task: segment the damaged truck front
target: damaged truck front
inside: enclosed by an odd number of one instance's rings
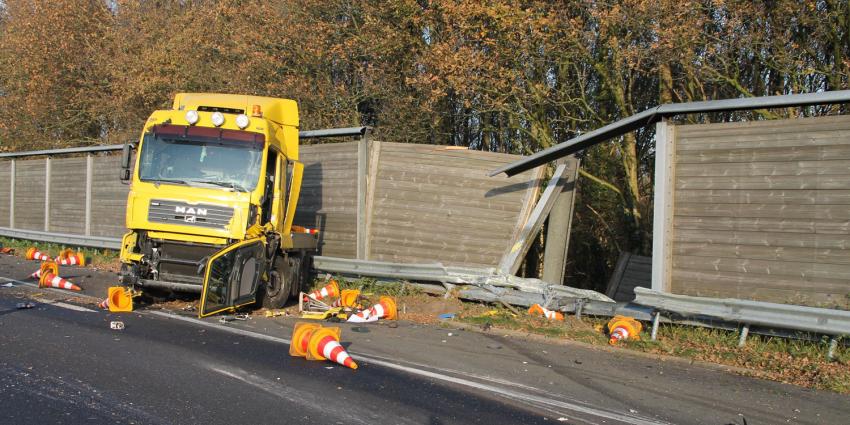
[[[124,285],[201,293],[199,316],[206,316],[260,301],[267,307],[277,308],[302,289],[309,269],[310,256],[317,246],[316,235],[292,231],[304,164],[298,163],[298,109],[294,100],[238,95],[182,93],[176,95],[172,109],[155,111],[147,120],[138,146],[135,164],[131,164],[130,147],[125,145],[121,178],[130,183],[126,215],[127,234],[123,238],[121,252],[121,280]]]

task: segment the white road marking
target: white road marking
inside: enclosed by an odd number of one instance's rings
[[[633,425],[659,425],[667,423],[640,416],[599,409],[579,402],[554,399],[491,385],[449,375],[394,363],[375,356],[352,351],[356,356],[356,361],[361,359],[370,363],[411,374],[451,383],[492,393],[510,400],[518,400],[562,416],[567,416],[561,409],[577,412]],[[223,331],[228,333],[241,335],[272,342],[289,345],[290,340],[210,322],[160,311],[140,311],[141,314],[148,314],[186,322]],[[34,287],[38,286],[34,284],[0,277],[0,279]],[[60,293],[67,294],[67,292],[55,290]],[[432,369],[439,370],[439,368],[427,366]],[[510,384],[516,386],[522,384]]]
[[[561,416],[567,416],[561,409],[587,414],[597,417],[634,425],[658,425],[667,423],[639,416],[600,409],[576,402],[553,399],[486,384],[444,374],[406,366],[383,360],[373,356],[352,351],[356,360],[364,360],[369,363],[412,374],[451,383],[492,393],[511,400],[519,400],[536,407],[544,408]],[[291,340],[265,335],[260,333],[208,322],[197,319],[159,311],[147,311],[142,314],[151,314],[162,317],[179,320],[232,333],[282,344],[289,344]]]
[[[35,300],[42,303],[71,310],[85,312],[96,312],[96,310],[89,309],[84,307],[57,301],[49,300],[37,298]]]

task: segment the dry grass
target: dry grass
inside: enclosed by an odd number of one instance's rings
[[[33,247],[52,256],[56,256],[63,250],[67,248],[83,253],[92,268],[113,271],[117,271],[120,267],[119,256],[119,252],[115,250],[105,249],[83,248],[58,244],[0,237],[0,247],[14,248],[16,256],[23,258],[28,248]]]

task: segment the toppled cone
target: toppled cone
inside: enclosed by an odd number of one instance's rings
[[[554,311],[547,309],[539,304],[534,304],[529,308],[528,313],[532,315],[536,314],[544,316],[546,319],[551,320],[564,321],[565,319],[564,315],[560,312]]]
[[[47,288],[49,287],[77,291],[81,291],[80,287],[61,277],[51,272],[44,272],[39,281],[39,288]]]
[[[108,309],[112,312],[129,312],[133,311],[133,304],[132,299],[133,295],[132,291],[127,288],[120,286],[108,287],[108,297],[102,301],[97,306],[102,309]]]
[[[322,300],[326,298],[338,297],[340,293],[338,285],[336,281],[332,279],[330,279],[329,283],[323,287],[312,292],[305,296],[315,300]]]
[[[352,289],[346,289],[342,290],[338,299],[332,303],[331,307],[337,307],[358,308],[358,299],[360,295],[360,291]]]
[[[56,262],[62,265],[76,265],[85,266],[86,261],[85,257],[82,253],[76,252],[70,249],[66,249],[62,251],[56,259]]]
[[[357,369],[358,366],[346,351],[339,341],[340,335],[340,329],[336,327],[323,327],[318,323],[297,322],[293,331],[289,352],[291,356],[300,357],[304,357],[308,360],[329,360],[352,369]]]
[[[351,316],[346,322],[359,323],[373,322],[383,318],[390,320],[395,320],[397,317],[397,307],[393,298],[386,296],[382,296],[377,304],[366,310],[364,310]]]
[[[57,276],[59,273],[57,264],[51,260],[48,260],[43,262],[38,270],[30,275],[31,278],[39,279],[40,280],[43,275],[49,272]]]
[[[46,254],[41,252],[34,247],[30,247],[25,254],[25,258],[28,260],[46,261],[51,260],[50,256]]]
[[[4,247],[0,247],[0,254],[14,255],[15,250],[12,248]]]
[[[609,321],[607,325],[610,335],[609,344],[613,345],[622,340],[641,340],[639,335],[642,329],[642,324],[633,318],[624,316],[615,316]]]

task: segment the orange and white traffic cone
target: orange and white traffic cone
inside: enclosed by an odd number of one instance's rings
[[[534,304],[529,308],[528,313],[531,314],[536,314],[544,316],[546,319],[551,320],[564,321],[565,319],[564,315],[560,312],[554,311],[547,309],[539,304]]]
[[[31,278],[40,279],[46,273],[51,273],[55,275],[59,273],[57,264],[51,260],[48,260],[43,262],[38,270],[30,275]]]
[[[26,252],[25,257],[27,260],[31,260],[44,261],[51,260],[50,256],[41,252],[34,247],[30,247]]]
[[[313,332],[322,327],[319,323],[297,322],[294,328],[290,344],[289,352],[290,356],[303,357],[307,356],[309,342]]]
[[[352,308],[356,307],[358,298],[360,294],[360,290],[346,289],[341,291],[339,298],[332,303],[331,307],[347,307]]]
[[[335,280],[331,279],[329,283],[323,287],[312,292],[306,295],[306,297],[309,297],[315,300],[321,300],[325,298],[329,298],[338,297],[340,293],[338,285]]]
[[[642,323],[630,317],[620,316],[616,316],[607,323],[610,334],[609,344],[613,345],[622,340],[629,340],[627,339],[637,340],[641,339],[639,335],[642,329]]]
[[[296,225],[292,225],[291,227],[291,231],[295,233],[304,233],[312,235],[316,235],[320,232],[319,231],[318,229],[308,228],[301,226]]]
[[[98,304],[98,308],[103,309],[109,309],[109,298],[106,298]]]
[[[70,249],[66,249],[56,258],[56,262],[61,265],[76,265],[85,266],[85,257],[82,253],[76,252]]]
[[[51,272],[43,273],[39,281],[39,287],[41,288],[50,287],[77,291],[81,291],[81,288],[67,280],[56,275]]]
[[[359,367],[339,342],[340,335],[339,328],[323,328],[314,331],[308,344],[308,350],[307,360],[329,360],[352,369],[356,369]]]
[[[350,316],[347,321],[353,323],[358,323],[373,322],[383,318],[390,320],[395,320],[397,317],[397,307],[393,298],[385,296],[379,298],[379,303],[374,305],[370,308],[362,311]]]

